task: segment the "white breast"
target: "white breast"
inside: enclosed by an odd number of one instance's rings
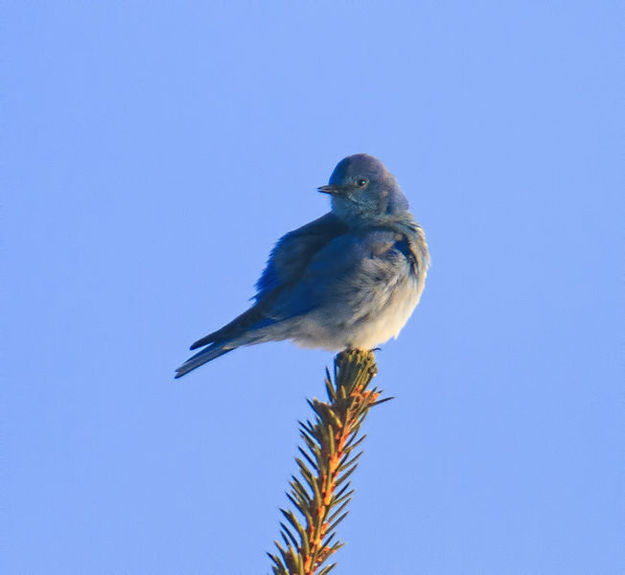
[[[355,326],[351,336],[351,345],[357,348],[370,349],[387,341],[392,337],[396,338],[412,314],[420,299],[422,288],[420,290],[415,277],[410,277],[392,290],[385,306]]]

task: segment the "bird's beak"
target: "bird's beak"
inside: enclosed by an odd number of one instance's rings
[[[341,195],[346,191],[344,186],[330,185],[324,185],[317,188],[318,191],[324,193],[332,195]]]

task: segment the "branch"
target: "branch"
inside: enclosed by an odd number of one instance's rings
[[[277,553],[267,553],[272,561],[273,575],[327,575],[337,563],[323,565],[344,544],[336,539],[335,529],[347,514],[346,508],[353,494],[348,479],[356,468],[362,451],[354,452],[366,436],[357,437],[362,423],[371,407],[386,400],[379,400],[381,391],[376,388],[367,389],[377,370],[373,351],[349,350],[335,356],[333,381],[327,369],[325,383],[328,401],[312,400],[308,402],[314,413],[314,421],[300,422],[300,434],[306,446],[298,448],[301,456],[296,458],[300,477],[293,476],[287,496],[296,511],[280,509],[286,521],[281,523],[282,542],[276,541]]]

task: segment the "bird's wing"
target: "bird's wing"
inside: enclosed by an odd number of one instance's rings
[[[323,306],[329,311],[336,310],[343,314],[348,309],[356,317],[389,296],[399,281],[416,272],[414,255],[404,235],[384,227],[350,232],[335,238],[314,254],[295,282],[281,291],[272,303],[271,308],[265,312],[265,317],[278,321],[303,314]]]
[[[332,213],[329,213],[283,236],[277,243],[271,253],[266,266],[256,285],[257,293],[255,298],[258,303],[276,289],[296,282],[305,270],[314,256],[327,245],[348,232],[348,226],[340,219]]]
[[[329,213],[283,236],[272,250],[264,271],[256,284],[257,291],[254,305],[225,326],[193,343],[190,349],[195,349],[216,342],[225,341],[238,336],[248,329],[255,329],[276,321],[269,315],[274,303],[281,292],[297,283],[313,257],[327,245],[348,231],[347,225],[332,213]]]

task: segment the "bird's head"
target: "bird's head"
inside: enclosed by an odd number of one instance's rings
[[[332,209],[334,213],[343,219],[349,221],[382,219],[405,212],[409,207],[408,202],[394,177],[377,158],[366,154],[356,154],[345,158],[338,163],[331,176],[328,184],[317,189],[332,196]]]

